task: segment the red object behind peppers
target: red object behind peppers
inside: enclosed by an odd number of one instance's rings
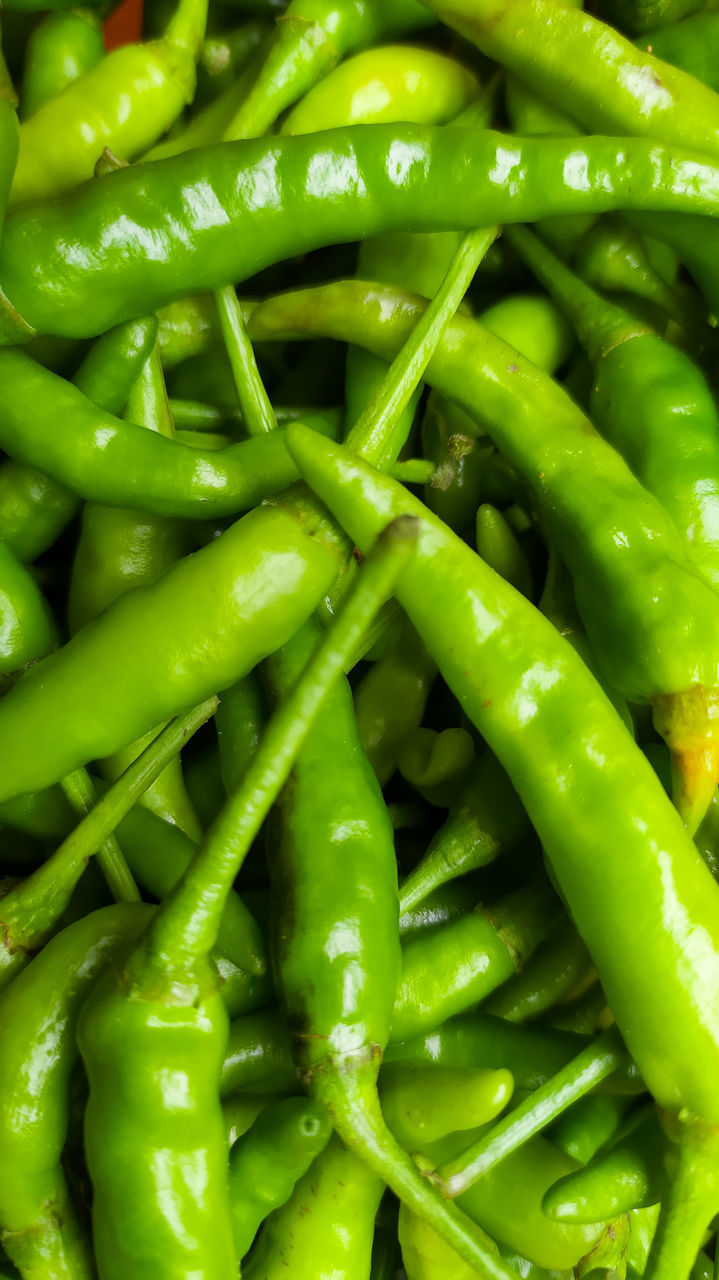
[[[138,41],[141,37],[143,0],[126,0],[115,10],[107,20],[104,27],[105,43],[107,52],[125,44]]]

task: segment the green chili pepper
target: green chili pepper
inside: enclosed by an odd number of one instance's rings
[[[9,458],[0,465],[0,534],[22,562],[34,560],[51,545],[75,513],[78,503],[75,495],[41,471]],[[141,320],[124,323],[97,340],[83,361],[74,378],[76,389],[110,414],[123,411],[131,389],[155,341],[157,322],[153,316]]]
[[[537,1016],[545,1012],[575,988],[587,974],[591,963],[584,943],[573,928],[565,928],[542,943],[522,971],[502,986],[485,1005],[486,1012],[516,1022]]]
[[[505,1108],[512,1094],[513,1079],[509,1071],[444,1066],[397,1063],[383,1067],[380,1078],[380,1100],[386,1121],[400,1143],[411,1151],[453,1132],[470,1129],[490,1122]]]
[[[479,555],[498,573],[525,596],[531,597],[532,591],[531,569],[523,550],[513,530],[501,512],[491,504],[485,503],[478,508],[476,519],[476,546]]]
[[[685,20],[668,26],[650,30],[637,43],[651,52],[657,57],[676,66],[705,83],[716,92],[719,88],[719,80],[714,53],[719,29],[719,16],[715,13],[696,13]]]
[[[272,1212],[286,1203],[298,1182],[307,1172],[314,1159],[327,1145],[333,1130],[327,1112],[315,1103],[304,1098],[289,1098],[275,1103],[263,1110],[248,1132],[237,1140],[230,1153],[230,1197],[235,1248],[238,1258],[242,1259],[248,1251],[262,1221]]]
[[[626,1097],[604,1093],[592,1092],[575,1103],[549,1127],[547,1135],[556,1147],[583,1164],[587,1164],[604,1144],[614,1140],[628,1109],[629,1101]],[[599,1213],[592,1220],[599,1220],[603,1217]],[[615,1216],[610,1213],[607,1217]]]
[[[236,1273],[227,1185],[224,1127],[217,1088],[226,1028],[207,951],[215,941],[223,904],[242,860],[292,767],[293,759],[367,619],[388,592],[398,568],[412,551],[414,527],[404,522],[392,530],[366,568],[335,629],[269,727],[244,782],[219,817],[202,851],[158,910],[151,925],[116,974],[109,974],[98,986],[83,1011],[78,1038],[90,1081],[90,1098],[86,1114],[86,1151],[94,1189],[93,1214],[95,1250],[101,1277],[135,1274],[176,1276],[183,1267],[213,1280]],[[165,1213],[168,1175],[177,1193],[172,1218]],[[137,1153],[149,1147],[155,1158],[138,1162]]]
[[[0,997],[0,1162],[8,1175],[0,1183],[0,1241],[24,1274],[47,1280],[91,1280],[94,1274],[90,1245],[69,1194],[61,1162],[67,1132],[70,1071],[76,1058],[75,1029],[82,1002],[111,956],[144,928],[151,908],[123,903],[90,914],[56,936]]]
[[[643,299],[658,307],[677,322],[696,341],[705,345],[711,337],[706,326],[705,310],[699,296],[693,297],[673,282],[669,282],[656,270],[642,237],[626,224],[610,219],[603,219],[585,234],[576,246],[572,260],[574,268],[588,284],[601,290],[624,295],[625,302],[634,298]]]
[[[544,1212],[557,1221],[591,1221],[658,1203],[664,1193],[666,1180],[665,1166],[668,1144],[666,1136],[657,1121],[656,1111],[652,1108],[641,1113],[624,1137],[609,1149],[595,1156],[585,1168],[567,1176],[549,1189],[543,1201]]]
[[[382,1181],[365,1163],[334,1137],[298,1184],[288,1202],[267,1219],[251,1258],[242,1271],[247,1280],[279,1280],[290,1275],[295,1280],[317,1280],[318,1276],[341,1276],[343,1280],[367,1280],[370,1270],[375,1218],[384,1189]]]
[[[719,211],[719,173],[709,164],[643,140],[591,139],[519,139],[486,131],[391,125],[370,125],[293,138],[258,140],[189,154],[151,165],[128,166],[55,201],[9,215],[0,247],[0,284],[26,322],[45,332],[79,337],[103,331],[123,318],[146,313],[183,295],[236,282],[268,265],[325,244],[337,244],[396,229],[427,231],[526,220],[546,214],[633,208],[715,214]],[[492,175],[512,172],[513,183],[495,181]],[[631,174],[625,158],[631,144]]]
[[[284,134],[298,134],[358,123],[407,120],[419,123],[438,124],[452,120],[479,91],[479,83],[471,72],[453,59],[429,49],[385,45],[357,54],[343,62],[311,89],[285,119],[280,130]]]
[[[402,950],[402,970],[392,1017],[393,1039],[403,1040],[429,1030],[448,1018],[478,1003],[514,974],[556,923],[557,907],[549,888],[539,882],[517,891],[489,907],[478,908],[456,921],[409,941]]]
[[[381,785],[385,785],[395,772],[402,743],[409,733],[420,725],[436,670],[435,665],[413,628],[405,623],[399,638],[390,653],[373,665],[364,676],[355,693],[355,707],[360,743],[376,774]]]
[[[463,1209],[505,1247],[550,1270],[575,1269],[575,1275],[583,1276],[602,1261],[602,1253],[608,1250],[612,1260],[620,1261],[625,1251],[629,1232],[629,1220],[619,1218],[608,1223],[566,1224],[559,1231],[552,1229],[560,1226],[542,1213],[542,1198],[555,1173],[562,1169],[569,1172],[576,1164],[542,1137],[536,1137],[489,1172],[459,1198]],[[433,1161],[445,1159],[463,1141],[463,1135],[453,1135],[448,1139],[427,1146],[426,1155]]]
[[[173,122],[193,95],[195,83],[195,60],[201,46],[207,14],[207,0],[182,0],[161,41],[143,45],[126,45],[114,51],[98,65],[67,86],[60,97],[45,103],[21,126],[19,155],[10,199],[16,204],[54,196],[92,177],[96,162],[106,147],[123,160],[131,160],[146,150]]]
[[[400,774],[431,804],[447,808],[454,802],[472,767],[475,752],[473,739],[467,731],[461,728],[448,728],[438,732],[428,728],[418,728],[404,739],[400,747],[398,766]]]
[[[3,946],[0,952],[0,988],[5,987],[17,971],[28,963],[30,953],[42,945],[55,929],[89,858],[114,830],[120,820],[183,744],[214,712],[217,700],[211,700],[171,723],[130,767],[119,781],[85,817],[48,859],[25,880],[9,889],[0,900]]]
[[[591,641],[611,686],[634,700],[652,701],[659,729],[670,743],[682,784],[680,799],[689,822],[698,825],[716,782],[712,708],[719,677],[713,655],[719,648],[708,636],[718,620],[715,595],[688,561],[680,534],[658,502],[641,486],[622,458],[596,432],[564,392],[511,349],[462,316],[455,316],[427,371],[428,381],[457,399],[491,431],[494,439],[532,487],[551,536],[560,543],[573,577],[577,602]],[[421,305],[414,296],[384,287],[346,282],[295,293],[259,306],[253,314],[250,330],[257,336],[313,331],[361,342],[384,355],[397,348]],[[614,514],[609,522],[595,520],[595,504],[600,485]],[[581,453],[583,482],[591,485],[592,500],[585,499],[576,471]],[[551,404],[553,427],[550,439],[541,426]],[[704,619],[701,638],[693,636],[697,617]],[[620,541],[628,556],[618,555],[617,527],[623,529]],[[675,632],[680,616],[688,621],[680,636]],[[563,447],[559,446],[560,421],[567,430]],[[677,614],[678,599],[686,593],[686,601]],[[564,474],[571,459],[571,485]],[[641,566],[633,561],[641,546]],[[650,575],[648,565],[656,555],[657,561]]]
[[[620,26],[631,33],[636,33],[650,30],[655,24],[662,27],[675,23],[701,9],[714,7],[710,1],[707,5],[707,0],[605,0],[603,7]]]
[[[437,887],[459,876],[492,862],[504,849],[511,848],[527,833],[530,823],[505,772],[490,752],[485,752],[469,780],[452,807],[446,821],[432,839],[424,856],[400,886],[400,910],[405,912],[424,900]]]
[[[444,677],[510,773],[550,859],[558,883],[591,954],[620,1028],[677,1144],[677,1170],[664,1203],[649,1274],[652,1280],[678,1276],[689,1266],[716,1206],[712,1126],[719,1117],[713,1081],[718,1065],[718,1032],[703,993],[713,985],[719,964],[719,897],[711,875],[672,810],[656,776],[571,648],[527,605],[411,496],[340,447],[292,425],[288,442],[298,464],[322,499],[337,510],[359,544],[367,547],[388,515],[410,510],[423,520],[415,564],[397,584],[396,595],[436,654]],[[594,726],[586,750],[578,757],[577,745],[587,724]],[[598,813],[610,824],[611,837],[605,839]],[[589,793],[593,796],[591,824],[585,822]],[[642,901],[642,913],[626,909],[631,901]],[[518,648],[522,626],[527,627],[526,647]],[[563,751],[570,750],[566,768],[560,765]],[[551,780],[544,765],[551,758]]]
[[[54,649],[56,634],[55,626],[46,600],[31,572],[17,560],[11,548],[0,540],[0,687],[9,678]]]
[[[244,441],[218,453],[190,448],[105,413],[68,383],[36,364],[20,351],[0,351],[3,381],[8,395],[14,389],[14,412],[6,414],[0,432],[0,443],[20,462],[39,469],[44,465],[53,478],[85,498],[104,505],[135,506],[158,515],[202,518],[212,515],[234,514],[292,483],[297,473],[286,452],[283,432],[270,439]],[[320,429],[335,429],[335,421],[322,415],[311,422]],[[51,404],[53,419],[47,417]]]
[[[196,843],[178,827],[138,805],[129,811],[118,824],[117,832],[130,868],[141,884],[155,899],[162,900],[171,892],[197,852]],[[237,967],[260,978],[266,974],[267,968],[261,932],[240,896],[233,891],[228,896],[218,934],[218,949]]]
[[[223,783],[228,793],[236,787],[243,777],[256,751],[267,716],[266,702],[261,683],[257,675],[253,672],[223,694],[215,721],[217,730]]]
[[[278,24],[275,37],[252,88],[225,128],[224,136],[229,139],[256,137],[266,132],[282,111],[309,91],[315,82],[327,74],[341,57],[354,49],[371,44],[395,32],[402,34],[431,25],[434,20],[424,7],[413,0],[361,0],[352,6],[338,5],[331,0],[292,0],[285,15]]]
[[[689,147],[698,153],[719,156],[719,101],[714,93],[689,75],[638,50],[630,41],[592,16],[569,6],[558,7],[550,0],[515,0],[510,11],[501,0],[426,0],[431,10],[473,42],[486,54],[519,75],[531,87],[589,129],[656,139],[660,142]],[[573,74],[579,59],[592,71],[579,79]],[[658,78],[662,93],[656,92]]]
[[[215,98],[229,89],[241,73],[247,68],[256,52],[265,41],[271,30],[268,23],[260,18],[246,22],[239,27],[207,35],[203,43],[198,63],[197,76],[197,89],[194,100],[194,105],[200,105]]]
[[[105,56],[101,24],[91,12],[79,10],[49,14],[32,32],[26,48],[22,90],[22,110],[24,118],[30,116],[46,103],[51,101],[69,85],[93,69]]]

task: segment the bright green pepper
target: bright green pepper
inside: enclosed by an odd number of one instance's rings
[[[92,70],[105,56],[101,24],[91,12],[71,10],[48,15],[31,33],[26,50],[22,89],[22,109],[24,117],[28,117],[56,96],[71,83]]]
[[[340,244],[391,230],[438,231],[531,219],[547,214],[608,211],[618,207],[709,215],[709,223],[719,212],[719,171],[711,164],[638,138],[631,141],[632,169],[626,164],[627,141],[614,139],[521,139],[488,131],[397,125],[366,125],[293,138],[264,139],[187,153],[171,160],[121,169],[76,190],[60,200],[10,214],[0,246],[0,286],[26,323],[47,333],[79,337],[102,332],[120,320],[145,313],[188,294],[237,282],[276,262],[327,244]],[[493,177],[513,174],[512,183]],[[8,332],[5,343],[19,340]]]
[[[208,0],[182,0],[163,38],[155,44],[122,46],[86,74],[68,85],[59,98],[45,103],[21,126],[18,162],[10,198],[16,204],[51,197],[92,177],[96,163],[106,147],[128,162],[144,151],[173,123],[195,90],[195,61],[203,38]]]

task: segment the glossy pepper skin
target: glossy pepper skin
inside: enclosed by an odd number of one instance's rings
[[[259,440],[246,440],[219,451],[196,449],[129,422],[123,422],[90,401],[76,387],[39,366],[19,350],[0,351],[0,375],[7,393],[14,392],[0,430],[0,443],[18,463],[40,470],[43,466],[55,482],[51,495],[59,484],[93,503],[122,507],[133,506],[158,516],[198,518],[234,514],[255,504],[268,494],[281,491],[298,477],[285,448],[283,431]],[[321,429],[334,429],[321,418],[313,419]]]
[[[0,1078],[2,1082],[2,1104],[0,1108],[0,1163],[12,1176],[4,1176],[0,1185],[0,1242],[24,1273],[45,1280],[89,1280],[95,1275],[89,1241],[71,1201],[61,1161],[68,1125],[70,1072],[77,1057],[75,1030],[83,1002],[113,953],[141,932],[152,909],[135,904],[122,904],[95,911],[56,935],[0,998]]]
[[[75,513],[78,503],[77,496],[45,472],[8,457],[0,466],[0,534],[22,562],[33,561],[52,544]],[[108,413],[120,413],[124,408],[132,387],[155,341],[158,321],[153,316],[122,324],[104,335],[94,343],[74,377],[74,385],[86,398]],[[29,403],[35,398],[31,393]]]
[[[392,34],[405,34],[431,25],[435,20],[417,0],[358,0],[350,6],[333,0],[292,0],[282,20],[277,25],[274,37],[256,79],[226,125],[224,136],[233,139],[259,136],[267,131],[283,110],[311,92],[313,85],[331,73],[337,62],[355,49],[381,42]]]
[[[143,152],[174,122],[195,90],[195,61],[204,32],[208,0],[182,0],[163,39],[144,45],[124,45],[65,88],[60,97],[45,103],[21,126],[19,155],[11,196],[13,203],[20,204],[51,197],[91,178],[96,164],[106,147],[127,162]]]
[[[608,683],[629,698],[653,702],[658,725],[692,783],[692,794],[705,795],[705,777],[713,778],[715,741],[712,708],[719,682],[719,616],[716,594],[690,563],[682,540],[663,508],[637,480],[621,456],[602,439],[567,393],[512,349],[465,317],[457,315],[448,327],[425,374],[435,388],[452,395],[484,427],[530,487],[550,535],[562,549],[572,575],[579,611]],[[319,332],[358,342],[385,356],[396,352],[412,325],[408,315],[419,305],[410,295],[354,281],[286,295],[258,306],[249,326],[254,337]],[[542,427],[548,412],[553,416],[551,437]],[[604,517],[597,520],[596,505],[601,491]],[[696,822],[695,804],[688,814]]]
[[[329,1280],[339,1274],[343,1280],[367,1280],[370,1270],[375,1218],[384,1189],[382,1180],[334,1136],[331,1141],[298,1184],[288,1202],[267,1219],[251,1259],[243,1270],[246,1280],[279,1280],[290,1275],[297,1280]]]
[[[330,1140],[332,1128],[328,1113],[322,1107],[305,1098],[282,1099],[263,1110],[247,1133],[238,1140],[231,1149],[229,1174],[231,1207],[235,1247],[239,1260],[247,1253],[260,1226],[270,1213],[279,1208],[289,1199],[297,1183]]]
[[[533,89],[563,110],[590,131],[630,134],[692,149],[697,153],[719,157],[719,98],[696,79],[636,48],[629,39],[591,15],[568,5],[557,5],[549,0],[453,0],[426,0],[428,6],[441,20],[456,28],[490,57],[517,74]],[[578,59],[586,60],[592,72],[579,78],[573,73]]]
[[[93,1188],[93,1243],[101,1280],[132,1276],[139,1280],[192,1275],[214,1280],[235,1280],[237,1268],[230,1224],[225,1128],[217,1088],[227,1035],[227,1016],[218,994],[203,992],[195,1004],[175,1003],[126,986],[121,974],[111,973],[102,978],[83,1008],[77,1035],[91,1090],[85,1117],[85,1151]]]
[[[27,323],[45,332],[77,337],[95,335],[125,318],[145,313],[188,294],[242,280],[270,264],[326,244],[343,243],[390,230],[436,231],[531,219],[551,213],[602,212],[619,207],[702,213],[714,217],[719,211],[719,172],[712,164],[635,139],[522,139],[482,131],[391,125],[354,126],[321,134],[229,144],[111,173],[56,202],[17,211],[8,218],[0,251],[0,285]],[[631,146],[631,175],[624,159]],[[444,196],[452,188],[451,207]]]
[[[717,71],[715,52],[719,28],[719,13],[695,13],[684,21],[649,31],[637,42],[642,48],[650,47],[657,57],[676,66],[705,83],[716,92],[719,88],[719,75]]]
[[[278,803],[279,831],[270,840],[270,866],[275,914],[273,925],[275,969],[295,1060],[313,1097],[326,1106],[340,1135],[392,1189],[456,1242],[457,1248],[478,1263],[488,1257],[483,1236],[433,1194],[385,1125],[375,1087],[383,1049],[389,1038],[399,967],[397,872],[392,829],[377,781],[359,745],[349,688],[344,682],[331,693],[310,731]],[[268,661],[269,677],[279,692],[291,685],[316,645],[319,624],[309,625]],[[507,1274],[500,1269],[493,1274],[500,1280]]]
[[[670,805],[658,780],[606,699],[569,645],[526,603],[408,493],[336,445],[316,444],[313,436],[293,426],[289,442],[299,466],[323,500],[338,511],[359,544],[368,547],[386,520],[402,511],[416,513],[424,523],[416,560],[397,585],[397,596],[434,653],[444,677],[508,771],[551,860],[556,878],[595,962],[627,1044],[654,1095],[663,1107],[688,1109],[711,1123],[719,1123],[719,1109],[713,1083],[719,1064],[719,1009],[707,1003],[706,992],[714,990],[719,968],[719,896],[711,876]],[[614,835],[606,840],[600,813]],[[592,796],[592,822],[587,822],[588,795]],[[641,900],[641,914],[629,904]]]
[[[297,498],[255,510],[212,543],[172,568],[156,585],[129,593],[74,637],[63,649],[27,673],[0,705],[0,738],[6,731],[13,742],[13,759],[4,771],[3,798],[37,790],[63,777],[80,763],[110,754],[174,715],[177,709],[195,704],[202,689],[219,690],[230,686],[270,651],[289,638],[327,591],[345,558],[345,543],[299,491]],[[32,727],[32,706],[36,701],[63,726],[62,740],[48,732],[41,745]]]
[[[49,14],[30,34],[26,50],[22,87],[22,109],[24,117],[28,117],[72,83],[97,65],[106,56],[101,25],[93,13],[71,11]]]
[[[53,648],[55,629],[49,607],[31,571],[20,563],[6,543],[0,541],[0,688],[3,681],[45,655]]]

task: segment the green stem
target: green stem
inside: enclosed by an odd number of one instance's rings
[[[446,1194],[454,1198],[466,1191],[481,1177],[550,1123],[571,1105],[626,1062],[628,1056],[616,1028],[604,1033],[496,1125],[439,1172],[436,1180]]]
[[[277,420],[259,372],[238,299],[234,287],[228,286],[215,292],[214,296],[220,320],[222,335],[232,371],[246,431],[251,436],[259,436],[276,428]]]
[[[398,1144],[384,1122],[376,1090],[376,1064],[359,1065],[352,1063],[323,1063],[311,1081],[311,1094],[328,1108],[337,1132],[347,1146],[356,1151],[370,1168],[378,1174],[403,1203],[426,1222],[454,1248],[486,1280],[516,1280],[516,1273],[498,1257],[493,1243],[480,1227],[450,1201],[444,1200],[434,1185],[423,1177],[409,1154]]]
[[[610,349],[633,337],[650,332],[650,328],[620,307],[602,297],[576,275],[535,235],[522,225],[507,227],[505,234],[508,241],[557,304],[565,311],[590,359],[595,363]]]
[[[164,39],[173,46],[189,50],[196,60],[199,56],[204,38],[207,22],[209,0],[181,0],[164,33]]]
[[[419,458],[411,458],[394,464],[388,471],[389,475],[405,484],[425,485],[431,482],[436,470],[435,464],[431,461]]]
[[[115,835],[111,833],[97,849],[96,856],[108,886],[116,902],[141,901],[141,896]],[[81,768],[74,771],[63,780],[61,784],[64,793],[75,812],[82,816],[88,815],[97,804],[97,796],[93,782],[85,769]]]
[[[482,260],[498,235],[498,227],[471,231],[464,236],[438,291],[417,322],[411,334],[391,365],[383,381],[348,435],[346,444],[369,463],[385,468],[395,461],[405,441],[393,438],[392,430],[427,368],[445,329],[457,310]]]
[[[26,880],[15,886],[0,902],[0,931],[5,944],[0,949],[0,988],[29,958],[28,953],[43,944],[57,923],[88,860],[191,736],[215,713],[218,699],[212,698],[170,723],[133,763],[43,865]]]
[[[710,1222],[719,1209],[719,1133],[693,1117],[669,1116],[665,1114],[663,1119],[671,1137],[676,1137],[675,1157],[676,1162],[661,1204],[660,1216],[643,1280],[685,1280],[690,1276]]]
[[[193,973],[198,963],[215,944],[225,898],[268,812],[288,778],[297,755],[330,689],[345,669],[347,658],[353,653],[372,616],[387,597],[416,545],[417,521],[403,517],[387,527],[357,578],[356,584],[334,626],[327,633],[291,692],[272,717],[244,777],[211,827],[204,846],[173,893],[164,900],[152,923],[138,970],[151,980],[162,974]]]

